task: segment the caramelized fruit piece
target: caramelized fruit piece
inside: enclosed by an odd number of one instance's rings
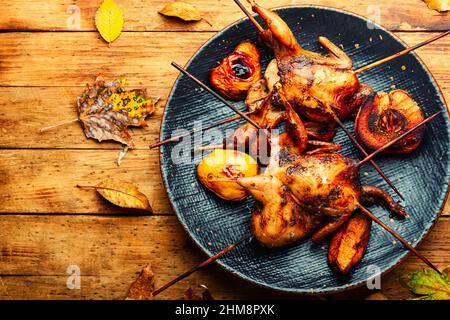
[[[333,236],[331,239],[328,254],[328,262],[331,268],[344,275],[348,273],[351,268],[360,262],[365,252],[369,240],[371,225],[371,220],[362,214],[361,213],[357,213],[346,222]]]
[[[264,75],[264,77],[267,83],[267,85],[270,91],[272,91],[275,84],[279,82],[280,78],[278,74],[278,67],[276,59],[272,59],[266,68]]]
[[[261,78],[261,74],[260,57],[259,52],[255,45],[249,42],[243,42],[237,46],[233,52],[230,55],[223,59],[220,65],[212,70],[210,76],[210,81],[213,87],[222,95],[227,98],[234,100],[240,100],[244,99],[249,88],[257,81]]]
[[[355,123],[355,130],[358,140],[370,151],[377,150],[391,140],[410,129],[425,119],[422,111],[416,102],[412,99],[408,93],[402,90],[395,90],[388,93],[380,92],[370,95],[364,103],[358,113]],[[419,129],[409,135],[384,152],[384,153],[403,154],[411,152],[417,148],[423,136],[423,129]]]
[[[246,98],[245,103],[249,111],[254,112],[259,112],[264,106],[264,104],[268,98],[270,93],[265,79],[261,79],[256,82],[248,89],[248,93]]]
[[[257,162],[250,156],[240,151],[232,150],[216,149],[210,155],[202,160],[198,166],[197,173],[199,179],[202,184],[222,199],[233,201],[237,201],[245,199],[247,195],[246,190],[236,182],[232,181],[233,178],[254,176],[259,174],[259,168]]]

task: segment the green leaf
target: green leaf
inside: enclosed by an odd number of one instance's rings
[[[420,299],[429,300],[450,300],[450,282],[448,276],[448,274],[444,273],[441,275],[433,270],[422,270],[409,275],[406,277],[400,280],[403,285],[417,295],[420,295]]]

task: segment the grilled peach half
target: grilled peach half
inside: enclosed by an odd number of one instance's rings
[[[358,264],[363,257],[369,240],[371,227],[371,220],[362,214],[361,213],[357,213],[347,221],[348,222],[336,232],[334,234],[331,239],[327,257],[330,267],[334,270],[344,275],[348,273],[352,267]]]
[[[391,140],[402,134],[424,120],[423,112],[419,106],[408,93],[402,90],[394,90],[388,93],[383,92],[373,93],[368,97],[361,107],[356,118],[355,125],[355,131],[359,142],[365,146],[369,152],[379,149]],[[423,136],[423,128],[413,132],[389,148],[383,153],[398,154],[403,154],[410,153],[418,147]]]
[[[246,96],[248,89],[261,78],[260,54],[256,46],[250,42],[241,42],[230,55],[223,59],[219,66],[213,69],[210,74],[210,82],[215,89],[224,97],[234,100],[243,100]]]
[[[209,155],[202,160],[197,167],[197,174],[198,178],[203,185],[219,197],[225,200],[238,201],[245,199],[247,196],[247,191],[235,181],[232,180],[236,178],[254,176],[259,174],[259,167],[257,163],[252,157],[245,153],[236,150],[216,149]]]

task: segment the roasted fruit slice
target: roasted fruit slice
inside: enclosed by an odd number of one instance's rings
[[[240,100],[244,99],[249,88],[257,81],[261,78],[261,74],[260,57],[259,52],[255,45],[249,42],[243,42],[237,46],[233,52],[230,55],[223,59],[220,65],[212,70],[210,76],[210,81],[213,87],[223,96],[233,100]]]
[[[371,225],[371,220],[362,214],[361,213],[357,213],[352,217],[335,233],[331,239],[328,254],[328,263],[332,269],[344,275],[348,273],[351,268],[360,262],[365,252],[369,240]]]
[[[235,178],[255,176],[255,175],[259,174],[259,168],[257,162],[247,154],[236,150],[216,149],[210,155],[203,159],[198,166],[197,171],[198,178],[203,185],[222,199],[233,201],[239,201],[247,197],[247,192],[243,187],[232,180]]]
[[[423,112],[416,102],[412,99],[408,93],[402,90],[394,90],[388,93],[382,92],[369,95],[358,113],[355,123],[355,130],[358,140],[370,151],[377,150],[391,140],[402,134],[424,120]],[[403,154],[411,152],[417,148],[423,136],[423,129],[419,129],[409,135],[384,152],[394,154]]]

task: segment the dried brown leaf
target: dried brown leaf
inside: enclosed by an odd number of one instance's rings
[[[100,141],[107,140],[114,140],[133,148],[134,146],[128,127],[131,126],[146,126],[145,118],[149,115],[155,112],[154,100],[147,96],[146,91],[142,89],[124,90],[124,80],[121,79],[105,83],[104,79],[98,78],[93,86],[88,86],[84,93],[79,97],[77,102],[79,119],[83,126],[85,135],[89,138],[93,138]]]
[[[207,20],[203,18],[198,10],[191,4],[180,1],[176,1],[166,5],[164,8],[159,11],[159,13],[165,16],[174,17],[181,19],[185,21],[199,21],[203,19],[206,22],[211,25]]]
[[[143,268],[139,276],[131,285],[126,299],[129,300],[153,300],[154,282],[154,275],[150,264]]]
[[[97,11],[95,17],[95,23],[98,30],[104,40],[110,43],[116,40],[120,35],[123,29],[124,22],[123,13],[120,7],[112,0],[104,0],[103,2]]]

